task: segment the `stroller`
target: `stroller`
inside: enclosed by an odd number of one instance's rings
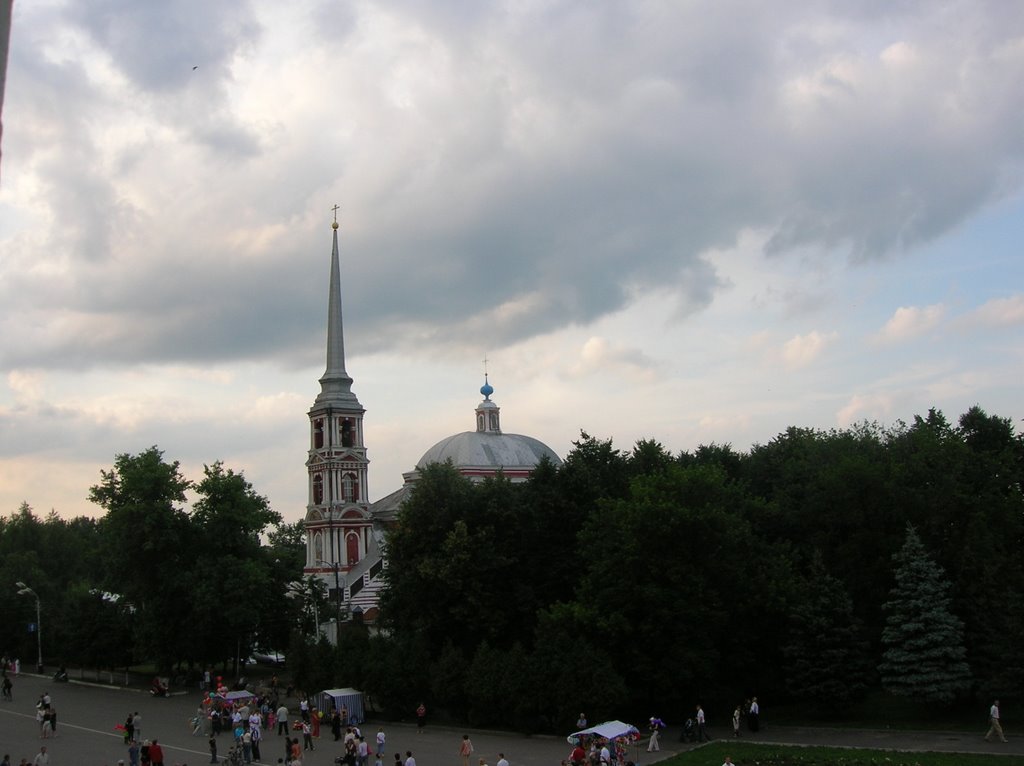
[[[696,742],[696,725],[694,719],[689,718],[685,721],[679,742]]]

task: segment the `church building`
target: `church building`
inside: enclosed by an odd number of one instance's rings
[[[376,622],[386,562],[382,548],[388,527],[395,522],[402,503],[414,489],[421,468],[450,460],[459,473],[476,482],[501,473],[515,482],[525,481],[543,458],[559,466],[562,459],[546,445],[532,437],[502,432],[499,407],[490,398],[494,391],[487,378],[479,391],[484,398],[474,411],[475,429],[444,438],[425,452],[412,471],[403,474],[404,486],[372,504],[368,502],[368,460],[362,420],[365,412],[352,390],[353,379],[348,375],[345,364],[338,236],[338,222],[334,222],[329,286],[326,369],[319,381],[321,389],[308,413],[310,440],[307,458],[308,500],[305,517],[306,559],[303,574],[322,578],[341,621],[357,617],[369,623]],[[333,629],[327,635],[336,638]]]

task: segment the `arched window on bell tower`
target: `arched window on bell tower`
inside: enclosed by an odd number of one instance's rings
[[[350,473],[344,473],[342,479],[342,488],[343,498],[345,502],[356,502],[358,499],[358,494],[354,474]]]
[[[350,566],[356,564],[360,559],[360,553],[359,536],[356,532],[351,532],[346,535],[346,548],[347,562]]]
[[[324,443],[324,424],[322,419],[319,418],[314,420],[313,425],[313,445],[314,449],[319,449],[323,447]]]
[[[316,474],[313,478],[313,503],[318,505],[323,503],[323,478],[322,474]]]
[[[343,418],[340,423],[341,441],[342,446],[347,447],[351,447],[355,446],[355,424],[353,418]]]

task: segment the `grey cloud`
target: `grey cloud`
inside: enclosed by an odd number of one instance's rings
[[[193,78],[193,67],[218,69],[224,68],[239,48],[253,43],[260,33],[249,2],[243,0],[227,3],[208,2],[204,0],[177,0],[173,2],[136,2],[132,0],[96,0],[85,4],[71,3],[70,17],[97,42],[115,63],[137,86],[146,91],[166,91],[180,88]]]
[[[27,272],[0,283],[0,296],[15,307],[41,299],[53,308],[44,323],[66,314],[96,318],[68,329],[18,333],[17,319],[2,319],[5,336],[26,338],[5,351],[5,364],[80,365],[166,360],[279,359],[290,365],[320,354],[330,238],[325,209],[342,193],[346,326],[353,352],[425,341],[437,346],[477,342],[481,334],[508,342],[601,318],[651,290],[674,290],[682,317],[707,305],[724,280],[700,256],[709,248],[729,247],[745,229],[774,230],[767,252],[884,257],[942,235],[991,202],[1021,187],[1024,61],[1012,51],[1024,32],[1019,12],[1000,8],[901,4],[880,27],[868,16],[828,16],[821,7],[772,6],[555,3],[533,13],[475,4],[463,17],[440,4],[407,2],[392,13],[412,13],[452,58],[443,87],[426,77],[401,106],[389,99],[394,69],[359,69],[363,30],[347,10],[334,18],[325,4],[304,23],[317,27],[338,69],[321,72],[328,118],[265,146],[262,132],[231,112],[223,81],[193,93],[172,77],[149,72],[177,49],[149,59],[125,30],[139,24],[158,46],[147,10],[125,21],[84,20],[141,84],[157,78],[152,90],[182,89],[177,101],[145,95],[154,114],[163,115],[207,154],[206,167],[185,165],[203,196],[203,226],[174,215],[160,227],[120,199],[118,181],[88,162],[88,133],[69,164],[40,168],[63,208],[87,210],[91,223],[72,241],[71,263],[115,251],[121,261],[45,280]],[[203,17],[182,21],[207,26],[225,49],[258,43],[251,18]],[[882,48],[906,39],[921,58],[906,74],[883,71],[877,59]],[[288,231],[275,252],[246,253],[247,228],[253,220]],[[80,96],[72,115],[50,115],[69,136],[93,107]],[[856,62],[859,80],[833,76],[827,67],[836,59]],[[332,105],[330,84],[341,80],[360,98]],[[821,88],[793,105],[793,87],[803,79]],[[491,309],[519,301],[528,308],[501,318]],[[980,17],[973,27],[955,23],[956,11]],[[323,207],[323,222],[308,211]]]

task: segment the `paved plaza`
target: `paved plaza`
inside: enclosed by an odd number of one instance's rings
[[[146,691],[79,684],[56,684],[48,679],[23,674],[14,678],[14,702],[0,702],[0,755],[9,754],[15,766],[23,757],[31,760],[45,743],[51,756],[51,766],[111,766],[128,757],[121,733],[114,729],[133,711],[142,715],[142,738],[159,740],[165,751],[165,764],[208,764],[207,736],[191,736],[190,720],[202,698],[198,691],[165,699],[152,698]],[[984,743],[982,727],[977,734],[768,726],[757,735],[757,741],[922,751],[1024,754],[1024,738],[1010,735],[1008,743]],[[498,752],[503,752],[513,766],[557,766],[570,752],[564,737],[535,736],[469,730],[475,749],[474,759],[483,756],[491,766],[498,760]],[[385,724],[388,742],[385,766],[390,766],[395,752],[413,751],[419,766],[459,766],[458,750],[463,729],[428,725],[420,735],[411,724]],[[58,718],[57,738],[40,741],[35,716],[35,703],[44,691],[49,691]],[[663,750],[656,754],[645,753],[645,741],[633,753],[639,766],[645,766],[695,746],[678,743],[678,729],[669,729],[662,739]],[[304,754],[303,766],[329,766],[342,751],[325,726],[315,752]],[[263,741],[263,764],[275,764],[284,753],[283,738],[268,732]],[[225,733],[219,737],[219,754],[225,754],[232,739]],[[373,721],[362,728],[371,742],[377,725]],[[712,737],[732,733],[711,727]]]

